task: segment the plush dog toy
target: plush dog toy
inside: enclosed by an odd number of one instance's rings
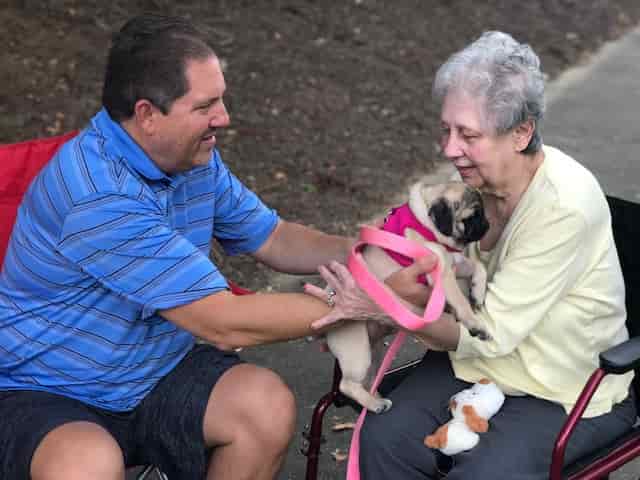
[[[489,426],[488,420],[499,411],[506,397],[496,384],[484,378],[471,387],[458,393],[451,398],[449,406],[453,418],[444,425],[440,426],[433,434],[425,437],[424,444],[430,448],[438,449],[445,455],[454,455],[472,449],[479,441],[479,433],[486,432]]]

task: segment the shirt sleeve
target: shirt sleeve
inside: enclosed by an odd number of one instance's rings
[[[213,236],[217,239],[227,254],[233,255],[256,252],[274,230],[278,221],[278,216],[276,212],[265,205],[256,194],[243,185],[236,176],[232,174],[220,158],[216,150],[211,164],[215,172],[215,211]]]
[[[57,246],[60,253],[105,288],[140,306],[143,318],[153,315],[157,309],[166,309],[189,303],[208,295],[227,288],[227,282],[210,259],[189,241],[170,228],[165,217],[156,205],[115,192],[117,193],[103,193],[86,198],[72,208],[65,218]]]
[[[484,307],[476,314],[492,336],[492,340],[483,341],[471,336],[464,326],[460,326],[461,335],[454,358],[461,359],[472,357],[499,357],[513,352],[517,347],[545,317],[556,302],[566,294],[584,270],[587,259],[580,248],[587,232],[586,220],[577,212],[554,206],[547,206],[529,217],[514,235],[504,259],[489,282]]]

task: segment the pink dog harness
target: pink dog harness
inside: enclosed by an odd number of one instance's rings
[[[433,242],[439,243],[433,231],[424,226],[417,218],[411,210],[407,202],[399,207],[393,208],[385,220],[381,229],[404,237],[404,232],[406,228],[411,228],[419,233],[425,240]],[[389,249],[385,249],[386,253],[401,266],[405,267],[413,263],[413,259]],[[454,252],[460,251],[446,245],[442,245],[449,251]],[[420,281],[427,283],[423,276]]]
[[[402,236],[386,231],[365,226],[360,231],[359,242],[354,246],[348,261],[348,266],[350,271],[359,285],[378,305],[383,311],[396,320],[399,325],[413,331],[420,329],[425,325],[438,319],[442,314],[445,304],[445,299],[441,281],[442,273],[442,267],[438,262],[430,275],[433,281],[431,296],[422,317],[416,315],[405,307],[391,289],[377,279],[368,269],[362,256],[362,249],[368,244],[375,245],[396,252],[409,259],[414,259],[433,254],[430,250]],[[360,480],[359,457],[359,440],[360,432],[367,410],[363,408],[355,426],[351,442],[347,470],[347,480]],[[399,331],[387,351],[371,387],[371,392],[376,391],[381,380],[406,337],[406,332]]]

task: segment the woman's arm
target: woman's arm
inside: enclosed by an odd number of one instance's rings
[[[336,262],[332,262],[328,266],[320,268],[320,275],[327,281],[328,287],[336,292],[335,298],[335,306],[324,316],[311,325],[315,328],[323,328],[343,319],[375,320],[393,324],[398,329],[397,324],[384,313],[372,299],[359,287],[346,267]],[[391,275],[385,281],[400,297],[405,306],[416,314],[421,315],[424,311],[424,305],[430,294],[430,288],[417,282],[417,277],[421,275],[432,271],[437,261],[435,257],[429,256],[417,260],[411,265]],[[418,337],[430,348],[440,350],[456,350],[459,336],[459,326],[454,317],[448,314],[444,314],[440,319],[426,326],[418,332],[408,331]],[[305,285],[306,292],[322,300],[326,300],[327,290],[311,285]]]

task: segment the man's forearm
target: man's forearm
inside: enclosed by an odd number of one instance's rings
[[[311,323],[329,312],[329,307],[321,301],[309,295],[298,293],[258,294],[238,296],[225,292],[219,292],[187,305],[165,310],[159,312],[163,317],[209,342],[230,347],[243,347],[263,344],[303,337],[309,335],[318,334],[318,330],[312,330]]]

